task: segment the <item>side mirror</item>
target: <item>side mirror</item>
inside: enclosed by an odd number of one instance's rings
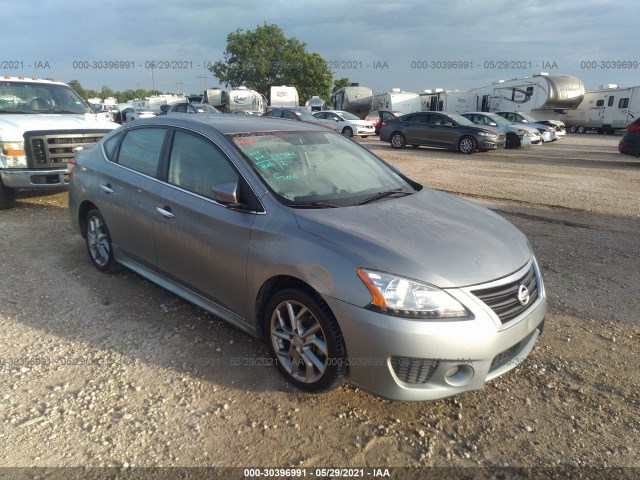
[[[453,128],[454,127],[453,123],[449,122],[445,122],[447,123],[444,123],[444,126],[449,128]]]
[[[497,124],[495,122],[491,122],[490,121],[489,126],[496,127],[497,127]]]
[[[239,205],[238,196],[239,198],[239,184],[236,182],[225,182],[223,183],[217,184],[212,188],[213,194],[213,199],[218,202],[229,206],[234,207]]]

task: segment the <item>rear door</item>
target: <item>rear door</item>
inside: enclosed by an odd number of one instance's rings
[[[112,159],[117,163],[107,162],[99,180],[98,189],[100,208],[109,229],[113,241],[120,254],[132,261],[154,270],[156,261],[152,227],[152,219],[160,184],[157,179],[162,149],[166,139],[166,128],[154,126],[132,128],[125,133]]]
[[[235,210],[213,200],[212,188],[219,183],[239,181],[240,176],[223,150],[210,140],[195,133],[176,129],[173,133],[169,148],[160,198],[155,206],[154,229],[158,268],[161,274],[230,311],[242,316],[245,307],[246,277],[246,267],[251,226],[257,213]]]

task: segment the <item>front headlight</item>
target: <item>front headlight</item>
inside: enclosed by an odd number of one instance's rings
[[[0,167],[5,168],[27,168],[27,161],[24,150],[24,142],[0,142]]]
[[[481,136],[488,137],[494,137],[495,135],[495,134],[487,132],[481,132],[483,131],[477,133]]]
[[[459,302],[446,292],[436,287],[391,274],[361,268],[357,270],[358,275],[372,294],[373,299],[368,308],[385,314],[410,318],[437,319],[470,317],[471,313]]]
[[[528,137],[532,136],[531,133],[525,130],[522,130],[520,129],[516,131],[523,136]]]

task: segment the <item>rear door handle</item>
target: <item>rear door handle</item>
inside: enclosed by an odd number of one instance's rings
[[[100,187],[105,193],[109,194],[114,193],[114,191],[111,187],[111,185],[107,183],[108,184],[101,184]]]
[[[176,215],[171,211],[170,207],[156,207],[156,211],[161,215],[166,218],[173,219],[171,218],[176,218]]]

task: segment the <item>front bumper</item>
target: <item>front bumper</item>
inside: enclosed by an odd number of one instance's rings
[[[20,170],[8,169],[0,170],[0,176],[4,185],[11,188],[18,189],[51,189],[67,187],[69,182],[66,168],[46,169],[41,170],[33,169],[24,169]]]
[[[506,142],[504,141],[498,141],[486,140],[482,139],[478,144],[478,149],[481,150],[489,150],[504,149],[505,147]]]
[[[488,381],[514,368],[523,361],[532,349],[541,330],[547,309],[546,295],[540,281],[540,294],[534,303],[521,314],[507,323],[502,323],[492,310],[466,289],[448,291],[472,311],[474,318],[465,320],[434,321],[399,318],[378,313],[331,298],[325,298],[339,322],[347,348],[350,373],[350,380],[353,385],[390,400],[407,401],[429,401],[480,389]]]
[[[356,135],[361,136],[370,136],[375,134],[375,127],[370,127],[358,126],[356,127],[357,131]]]

